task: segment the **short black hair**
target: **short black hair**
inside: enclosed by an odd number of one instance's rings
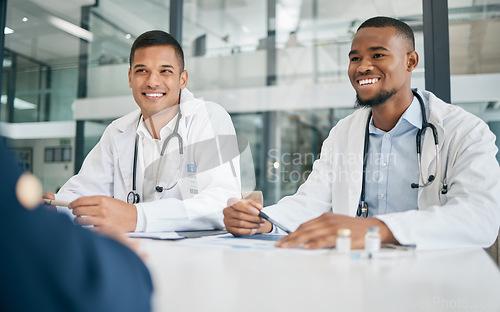
[[[164,31],[158,30],[152,30],[144,33],[139,36],[134,42],[131,49],[129,60],[130,66],[132,66],[132,62],[135,54],[135,51],[140,48],[155,46],[171,46],[174,50],[179,62],[181,69],[181,71],[184,70],[184,54],[182,48],[177,40],[173,36],[168,33]]]
[[[378,16],[369,19],[364,22],[358,27],[357,31],[363,28],[370,27],[382,28],[383,27],[395,27],[397,34],[406,39],[411,46],[412,50],[415,50],[415,44],[414,33],[409,25],[397,19],[389,17],[382,16]]]

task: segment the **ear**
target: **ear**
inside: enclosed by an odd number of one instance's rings
[[[129,84],[129,88],[132,88],[131,73],[131,68],[129,68],[128,72]]]
[[[419,56],[417,52],[416,51],[412,51],[407,54],[407,70],[408,72],[412,72],[418,65],[419,60]]]
[[[188,80],[188,74],[187,70],[185,70],[181,73],[180,77],[181,85],[180,84],[180,89],[184,89],[186,87]]]

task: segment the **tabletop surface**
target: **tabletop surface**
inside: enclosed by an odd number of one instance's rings
[[[277,249],[272,247],[272,242],[249,240],[224,239],[220,236],[172,241],[141,239],[141,246],[149,254],[146,263],[150,270],[154,285],[153,306],[154,311],[373,311],[500,311],[500,270],[482,249],[455,249],[435,251],[385,251],[369,259],[365,253],[355,252],[349,255],[340,254],[333,250],[310,251]]]

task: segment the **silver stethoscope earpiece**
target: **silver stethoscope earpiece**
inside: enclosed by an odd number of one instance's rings
[[[438,136],[436,128],[433,124],[428,122],[425,112],[425,106],[423,100],[419,94],[412,89],[412,92],[419,102],[421,108],[422,118],[422,128],[417,131],[416,138],[417,157],[419,172],[419,183],[413,183],[409,186],[412,188],[422,188],[431,185],[436,179],[438,171]],[[428,176],[426,183],[423,177],[421,162],[421,142],[422,134],[426,128],[430,128],[432,132],[434,140],[436,157],[434,174]],[[360,198],[356,215],[359,217],[368,217],[368,213],[369,207],[365,200],[365,186],[366,170],[369,142],[369,126],[372,114],[370,110],[367,121],[365,131],[363,158],[363,167],[362,186]]]

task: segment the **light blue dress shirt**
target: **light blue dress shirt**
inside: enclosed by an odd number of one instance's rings
[[[422,126],[422,117],[420,105],[418,100],[415,96],[412,102],[393,129],[387,132],[374,127],[372,116],[369,126],[369,144],[365,183],[365,200],[368,205],[368,216],[399,212],[410,210],[418,208],[418,189],[413,189],[410,185],[419,181],[419,175],[416,146],[416,133]]]

